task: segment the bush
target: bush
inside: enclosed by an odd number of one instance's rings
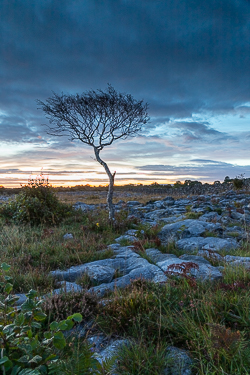
[[[49,184],[48,179],[41,178],[31,179],[29,180],[27,185],[23,186],[21,192],[11,201],[2,206],[0,210],[0,215],[7,220],[13,221],[17,224],[28,223],[32,225],[47,224],[57,224],[73,210],[67,205],[60,202],[53,191],[51,186]]]
[[[59,374],[64,375],[73,373],[77,375],[83,374],[102,374],[102,368],[98,361],[94,356],[91,346],[85,342],[81,342],[81,350],[76,353],[72,352],[72,341],[68,344],[62,331],[71,330],[75,323],[82,322],[82,314],[76,313],[59,322],[53,321],[49,326],[48,330],[44,332],[42,324],[48,316],[42,310],[42,302],[37,300],[37,293],[32,290],[27,294],[27,299],[18,309],[13,306],[18,297],[10,294],[12,290],[11,277],[8,275],[10,266],[3,262],[0,267],[0,373],[6,375],[34,375]],[[107,366],[113,365],[110,360]],[[74,360],[72,364],[72,355]]]
[[[50,326],[50,331],[44,332],[43,336],[37,332],[41,329],[41,323],[46,317],[40,306],[41,302],[36,300],[37,293],[32,290],[27,294],[27,300],[21,305],[20,309],[16,309],[12,306],[18,298],[10,294],[12,289],[11,278],[8,274],[10,266],[3,262],[0,268],[1,272],[0,293],[0,342],[1,356],[0,363],[2,374],[26,374],[30,373],[35,374],[48,374],[48,363],[52,360],[56,359],[56,351],[62,349],[67,345],[62,330],[73,328],[74,321],[81,321],[82,318],[80,314],[76,314],[59,323],[53,321]]]
[[[233,184],[236,189],[240,189],[243,188],[244,184],[244,180],[236,177],[237,178],[233,179]]]
[[[64,293],[56,294],[46,297],[44,300],[43,306],[44,310],[52,319],[57,321],[61,319],[65,319],[69,314],[71,315],[75,313],[80,312],[84,319],[85,320],[90,318],[94,315],[98,313],[98,300],[96,295],[92,294],[85,290],[81,291],[73,291],[69,293]]]

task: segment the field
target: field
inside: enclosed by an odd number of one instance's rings
[[[66,363],[61,363],[60,374],[110,374],[108,362],[105,369],[93,368],[93,348],[85,344],[87,338],[97,334],[104,335],[109,339],[127,339],[131,344],[119,350],[116,374],[135,375],[167,374],[165,369],[167,365],[166,354],[169,346],[185,350],[191,355],[193,374],[250,374],[250,272],[242,266],[234,268],[219,261],[209,259],[214,266],[223,266],[223,280],[215,283],[201,282],[189,277],[169,276],[168,283],[158,284],[143,280],[135,280],[130,286],[113,292],[101,299],[89,293],[88,289],[93,285],[86,274],[76,282],[84,289],[80,292],[73,292],[54,297],[52,291],[59,286],[57,281],[49,275],[50,271],[58,269],[64,270],[72,266],[112,257],[114,252],[107,245],[114,243],[115,239],[130,229],[138,229],[140,233],[134,250],[147,260],[145,249],[156,246],[164,254],[170,253],[179,256],[184,253],[177,249],[174,242],[164,246],[158,239],[158,234],[163,224],[153,227],[143,224],[137,218],[129,218],[126,206],[117,214],[115,225],[110,226],[105,206],[105,191],[56,192],[59,200],[70,205],[80,201],[89,204],[101,205],[94,210],[86,212],[78,211],[69,212],[58,224],[43,224],[36,226],[25,224],[17,224],[2,218],[0,236],[1,262],[10,265],[9,275],[13,286],[11,293],[28,293],[31,289],[37,291],[38,296],[49,296],[42,302],[42,308],[48,317],[41,323],[40,332],[47,331],[52,321],[60,321],[75,313],[81,313],[84,324],[88,323],[88,329],[83,339],[67,335],[67,343],[62,353],[56,350],[56,358]],[[149,192],[145,194],[135,192],[121,191],[114,196],[114,202],[137,200],[144,204],[148,201],[160,200],[166,196],[166,192]],[[250,245],[247,238],[233,254],[250,257]],[[73,238],[66,240],[63,236],[69,232]],[[178,197],[187,196],[179,191]]]

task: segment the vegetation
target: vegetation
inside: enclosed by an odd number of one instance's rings
[[[76,322],[78,323],[82,321],[82,316],[78,312],[68,317],[62,321],[52,321],[45,330],[43,323],[47,317],[42,308],[42,300],[37,300],[37,293],[31,289],[27,295],[27,299],[18,310],[12,306],[18,298],[10,294],[12,289],[11,278],[8,274],[10,266],[3,262],[0,267],[0,276],[2,280],[0,283],[0,345],[1,352],[0,365],[2,375],[24,375],[28,374],[32,375],[49,374],[67,374],[67,365],[71,363],[71,359],[72,351],[66,349],[70,349],[70,342],[67,343],[62,331],[68,330],[72,329]],[[81,365],[81,373],[92,372],[93,368],[100,373],[101,367],[99,363],[94,357],[90,347],[85,344],[81,353],[83,360],[77,362],[76,368]],[[63,354],[59,352],[63,350]]]
[[[213,257],[212,253],[206,258],[215,266],[224,266],[223,279],[216,283],[202,283],[192,279],[187,268],[181,278],[179,273],[168,273],[168,283],[159,285],[143,280],[136,280],[127,288],[109,294],[103,303],[86,289],[92,285],[86,275],[77,281],[84,289],[80,292],[62,293],[56,296],[50,292],[59,286],[49,275],[50,270],[61,269],[95,260],[109,258],[114,253],[106,247],[127,230],[136,227],[139,231],[134,246],[140,255],[147,259],[145,249],[152,247],[157,248],[163,252],[180,256],[183,252],[177,249],[174,241],[165,245],[158,239],[158,234],[164,224],[152,227],[138,223],[137,218],[128,218],[125,211],[116,212],[116,225],[110,227],[106,210],[100,209],[87,212],[68,210],[69,214],[65,215],[56,223],[49,221],[35,224],[29,221],[18,223],[5,215],[1,210],[0,233],[1,259],[0,308],[0,364],[2,373],[6,375],[23,374],[108,374],[115,359],[105,364],[105,370],[102,370],[93,353],[93,349],[85,340],[74,335],[68,335],[68,329],[77,325],[80,320],[91,323],[91,333],[106,333],[109,337],[129,339],[131,344],[120,349],[117,374],[126,375],[163,374],[167,365],[166,354],[169,346],[174,346],[188,351],[193,361],[193,373],[201,375],[214,374],[228,374],[245,375],[250,373],[250,272],[242,266],[233,267]],[[14,293],[27,293],[28,299],[19,309],[12,307],[16,300]],[[240,248],[231,252],[232,255],[250,256],[250,244],[246,241]],[[67,240],[62,237],[67,233],[71,233],[74,238]],[[191,206],[186,206],[187,215],[192,216]],[[38,297],[47,294],[47,298],[41,301]]]
[[[46,224],[58,224],[62,219],[64,217],[68,215],[72,212],[72,208],[60,202],[56,196],[55,193],[49,185],[48,179],[45,179],[42,175],[34,179],[30,179],[27,185],[23,186],[21,192],[12,200],[1,207],[0,211],[0,215],[8,221],[12,221],[17,224],[23,224],[27,223],[31,225]]]

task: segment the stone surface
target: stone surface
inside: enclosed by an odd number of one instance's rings
[[[166,259],[173,258],[177,258],[177,256],[173,254],[164,254],[160,251],[159,250],[154,248],[150,248],[145,250],[146,255],[155,263],[166,260]]]
[[[210,213],[206,213],[199,217],[200,222],[201,221],[212,222],[212,221],[214,222],[218,222],[220,220],[221,216],[222,215],[220,215],[216,212],[208,212]]]
[[[78,202],[74,204],[73,207],[73,208],[77,210],[80,209],[85,212],[86,211],[91,211],[95,209],[97,207],[94,205],[89,205],[85,203],[81,202]]]
[[[21,306],[27,299],[26,295],[24,294],[15,294],[19,299],[15,302],[15,306]]]
[[[239,261],[240,262],[250,262],[250,257],[234,256],[230,255],[226,255],[224,258],[224,261],[229,262]]]
[[[183,255],[182,255],[178,258],[180,259],[187,260],[185,261],[192,262],[203,263],[209,265],[211,265],[209,261],[205,259],[201,256],[198,256],[185,254]]]
[[[68,240],[69,239],[73,239],[74,238],[72,234],[70,233],[66,233],[63,237],[63,239]]]
[[[242,266],[246,268],[246,270],[248,270],[249,272],[250,268],[250,261],[248,261],[236,260],[230,263],[233,266],[237,267]]]
[[[130,217],[137,218],[149,227],[165,224],[159,234],[160,239],[165,243],[169,243],[174,240],[178,250],[186,253],[178,257],[173,254],[165,254],[156,248],[145,249],[146,260],[140,256],[133,246],[123,246],[119,243],[125,239],[131,242],[138,241],[138,229],[132,229],[116,239],[116,243],[109,245],[113,255],[108,259],[88,263],[73,267],[65,271],[58,270],[51,273],[55,278],[66,281],[65,288],[66,292],[72,290],[72,286],[78,290],[82,288],[73,282],[85,273],[89,275],[90,279],[97,284],[88,291],[95,293],[101,298],[107,293],[128,286],[135,279],[142,278],[157,283],[167,283],[169,279],[165,273],[170,265],[193,262],[198,267],[190,270],[190,275],[201,281],[213,281],[222,279],[223,266],[229,263],[236,267],[242,265],[250,271],[250,257],[231,255],[249,235],[250,211],[250,196],[230,191],[222,196],[215,195],[191,195],[184,199],[176,199],[169,197],[149,201],[145,206],[138,201],[120,202],[116,205],[116,209],[126,209]],[[187,351],[173,347],[169,347],[166,353],[166,358],[170,361],[163,374],[171,375],[192,375],[192,361]],[[115,355],[118,347],[124,344],[124,340],[111,340],[103,335],[89,337],[100,362]],[[74,207],[85,211],[94,209],[99,205],[88,205],[79,201]],[[196,219],[186,219],[187,212],[202,214]],[[216,260],[222,263],[219,267],[212,267],[210,261]],[[219,253],[223,250],[230,251],[230,255],[223,256]],[[24,303],[26,295],[21,295],[18,304]],[[53,293],[59,293],[64,288],[58,288]],[[65,240],[71,233],[67,233],[64,237]],[[115,366],[111,373],[115,375]],[[86,335],[86,328],[82,334]]]
[[[119,243],[123,241],[128,241],[132,243],[135,241],[139,240],[138,239],[136,236],[132,235],[124,234],[126,235],[123,235],[115,239],[115,241]]]
[[[196,264],[197,264],[198,268],[199,269],[192,268],[190,271],[190,276],[192,276],[201,281],[212,281],[219,280],[223,277],[221,273],[217,268],[210,265],[205,264],[204,261],[200,262],[196,260],[197,261],[191,261]],[[190,261],[185,260],[177,258],[178,259],[169,259],[163,262],[158,262],[157,265],[164,271],[169,271],[168,267],[174,265],[178,265],[182,263],[190,263]],[[172,269],[172,271],[177,272],[181,275],[182,271],[178,270],[178,266],[177,268]]]
[[[111,360],[109,359],[114,359],[114,363],[112,367],[111,372],[108,373],[111,375],[116,375],[117,362],[118,363],[119,362],[119,358],[117,357],[118,351],[123,348],[121,347],[127,346],[129,345],[129,341],[125,339],[120,339],[116,340],[113,340],[106,348],[96,355],[96,358],[102,366],[105,361]]]
[[[224,239],[216,237],[190,237],[192,238],[187,238],[179,240],[176,244],[178,249],[190,252],[203,249],[205,250],[209,249],[217,251],[226,250],[237,249],[238,245],[235,239],[227,238],[229,239]]]
[[[166,354],[166,358],[169,363],[167,367],[164,372],[164,375],[191,375],[192,373],[192,367],[193,363],[187,351],[180,349],[176,347],[169,347]]]
[[[140,205],[142,204],[138,201],[127,201],[126,205],[127,203],[127,206],[135,206]]]
[[[101,260],[92,262],[77,266],[74,266],[65,271],[57,270],[50,273],[55,278],[59,280],[63,280],[71,282],[75,281],[86,273],[87,273],[91,281],[99,283],[107,282],[111,281],[114,275],[115,271],[113,267],[112,268],[113,263],[112,259]]]
[[[163,240],[163,241],[167,241],[167,238],[171,235],[172,235],[177,238],[188,238],[201,236],[203,234],[207,231],[211,232],[222,231],[221,225],[218,223],[209,223],[205,221],[203,221],[192,219],[185,219],[187,220],[182,220],[174,223],[165,225],[162,229],[159,234],[159,238]]]
[[[224,259],[224,257],[214,251],[203,250],[199,250],[197,253],[198,256],[204,257],[204,256],[212,260],[223,261]]]
[[[83,290],[83,288],[79,285],[75,283],[62,281],[61,284],[60,288],[54,289],[52,293],[55,294],[67,293],[74,292],[79,292]]]

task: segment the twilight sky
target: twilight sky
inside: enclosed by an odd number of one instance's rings
[[[42,111],[37,109],[36,99],[44,101],[53,93],[80,93],[92,89],[106,89],[108,82],[118,91],[131,94],[137,99],[148,102],[150,120],[138,137],[117,142],[102,151],[101,156],[116,173],[116,183],[171,183],[177,180],[194,179],[204,182],[223,181],[226,174],[232,178],[241,173],[250,178],[250,4],[249,0],[41,0],[0,0],[0,160],[0,184],[7,186],[17,186],[43,171],[54,185],[99,184],[108,183],[105,172],[94,159],[93,149],[78,142],[70,142],[66,138],[47,136],[44,125],[47,121]]]

